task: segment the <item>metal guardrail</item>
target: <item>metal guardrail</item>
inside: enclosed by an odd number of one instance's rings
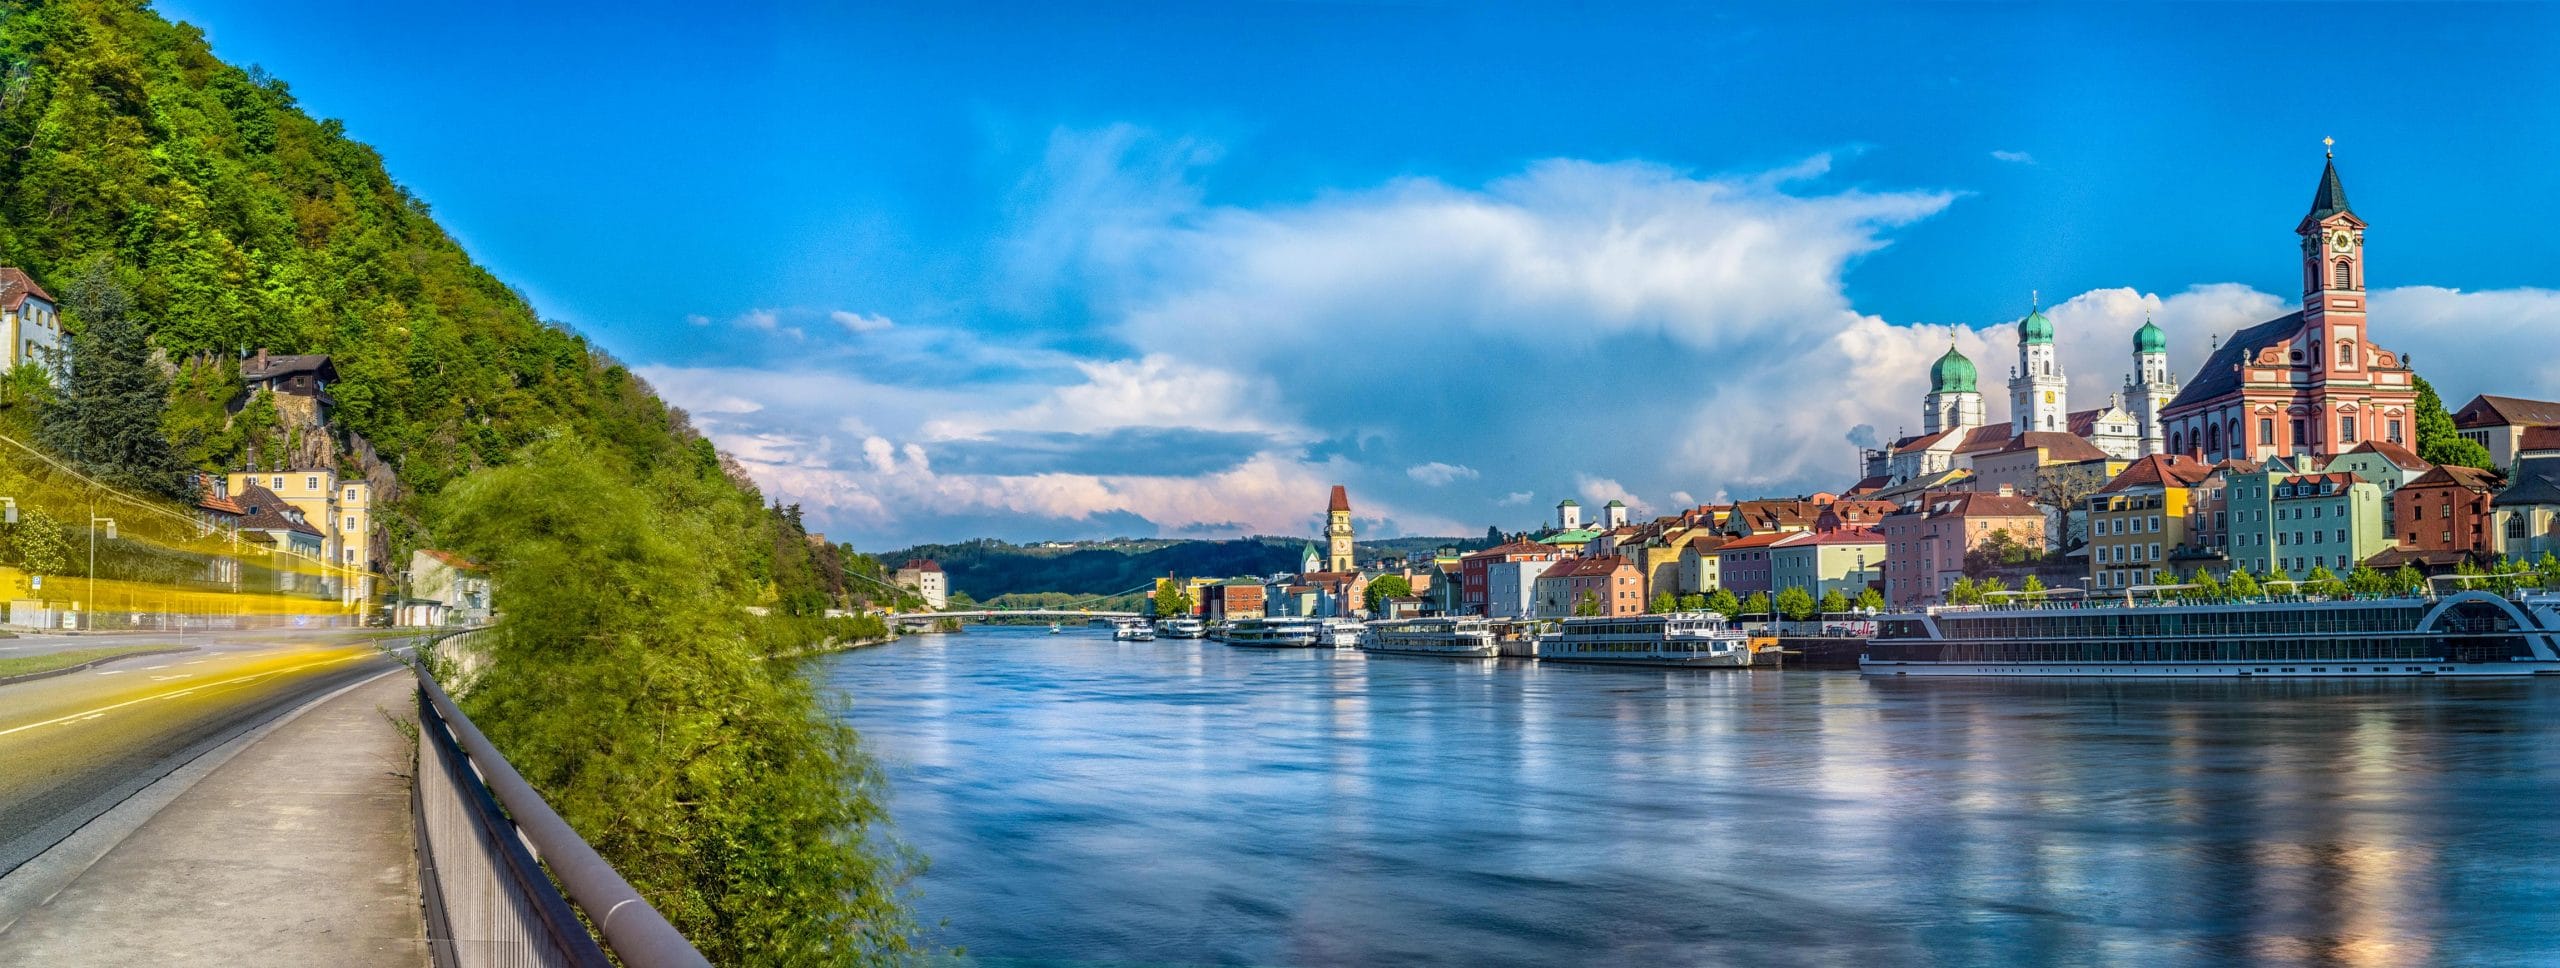
[[[631,968],[708,968],[709,962],[556,814],[454,704],[434,678],[422,671],[418,676],[420,741],[413,797],[430,951],[437,968],[610,968],[616,961]]]

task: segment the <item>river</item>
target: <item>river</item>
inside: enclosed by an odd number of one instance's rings
[[[828,657],[813,665],[889,773],[897,836],[931,857],[916,906],[937,940],[987,964],[1548,965],[2560,965],[2560,681],[1881,681],[1846,672],[1615,669],[1308,651],[1242,650],[1204,641],[1113,642],[1099,630],[977,629]]]

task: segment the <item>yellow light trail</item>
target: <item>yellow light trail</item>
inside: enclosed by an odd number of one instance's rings
[[[381,651],[368,647],[341,646],[327,649],[294,649],[277,653],[258,654],[235,667],[252,671],[220,680],[192,682],[174,678],[162,681],[139,678],[123,681],[132,685],[118,694],[129,698],[36,721],[0,729],[0,737],[51,726],[85,720],[127,707],[179,698],[205,690],[304,671],[381,655]],[[303,662],[315,653],[324,657]]]

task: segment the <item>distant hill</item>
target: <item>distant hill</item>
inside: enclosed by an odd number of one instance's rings
[[[1025,545],[982,539],[956,544],[929,544],[881,554],[883,563],[892,568],[908,558],[929,558],[941,563],[955,590],[981,602],[998,596],[1049,593],[1100,595],[1125,592],[1167,575],[1222,578],[1296,572],[1307,538],[1257,536],[1224,540],[1145,539]],[[1357,550],[1362,559],[1444,547],[1478,547],[1482,541],[1421,537],[1358,543]]]

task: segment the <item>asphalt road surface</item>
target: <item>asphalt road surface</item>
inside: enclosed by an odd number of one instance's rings
[[[314,697],[396,665],[383,649],[406,644],[406,639],[383,639],[352,630],[189,633],[184,644],[196,651],[125,659],[80,672],[0,687],[0,876],[8,873],[134,793],[204,752]],[[0,640],[8,654],[33,654],[65,647],[178,644],[174,638],[153,634]]]

